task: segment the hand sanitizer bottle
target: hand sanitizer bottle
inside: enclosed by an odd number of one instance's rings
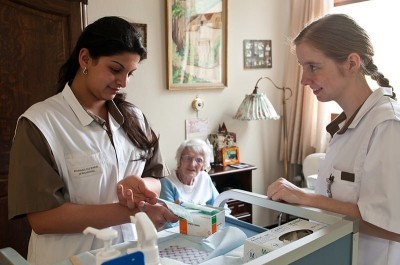
[[[136,216],[131,216],[131,222],[136,224],[136,228],[138,237],[138,244],[137,248],[132,249],[128,249],[127,253],[131,253],[136,251],[140,251],[144,253],[145,261],[145,265],[160,265],[160,259],[158,246],[157,239],[157,231],[153,223],[147,215],[147,214],[143,212],[139,212],[134,215]]]
[[[84,235],[89,233],[93,234],[99,239],[104,241],[104,248],[97,253],[96,256],[96,265],[100,265],[104,262],[111,259],[118,257],[121,253],[118,250],[111,248],[112,242],[112,240],[116,238],[118,234],[116,230],[111,228],[106,228],[101,230],[90,227],[88,227],[83,231]]]

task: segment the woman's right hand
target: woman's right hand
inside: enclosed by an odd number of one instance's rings
[[[287,180],[283,178],[279,178],[279,179],[272,183],[267,189],[267,194],[268,198],[275,201],[279,201],[281,200],[289,203],[298,204],[304,204],[307,193],[300,188],[295,185]]]

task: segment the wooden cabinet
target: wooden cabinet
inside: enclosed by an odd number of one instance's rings
[[[252,191],[252,171],[258,168],[254,167],[256,166],[246,164],[248,166],[243,168],[238,169],[230,166],[213,166],[209,172],[209,176],[210,175],[217,189],[220,193],[227,190],[232,189],[239,189],[247,191]],[[241,220],[247,222],[252,223],[252,205],[247,203],[232,199],[227,202],[228,206],[231,210],[231,214]]]

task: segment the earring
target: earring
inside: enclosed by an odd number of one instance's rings
[[[83,75],[87,75],[88,74],[88,70],[87,67],[84,67],[83,72],[82,70]]]

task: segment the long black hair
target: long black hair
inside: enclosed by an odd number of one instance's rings
[[[111,56],[126,52],[134,53],[140,55],[140,60],[144,59],[147,52],[143,45],[140,33],[127,21],[119,17],[113,16],[107,16],[99,19],[86,27],[80,36],[71,55],[64,65],[60,66],[59,77],[57,87],[57,93],[61,92],[64,88],[66,84],[71,82],[80,68],[79,61],[79,53],[82,48],[87,48],[92,58],[97,59],[103,56]],[[122,126],[133,143],[139,148],[146,151],[145,158],[151,157],[153,148],[158,144],[158,138],[150,126],[145,116],[144,118],[145,126],[145,131],[141,128],[139,120],[134,110],[135,106],[131,103],[125,100],[127,94],[117,94],[113,100],[124,117],[124,122]]]

